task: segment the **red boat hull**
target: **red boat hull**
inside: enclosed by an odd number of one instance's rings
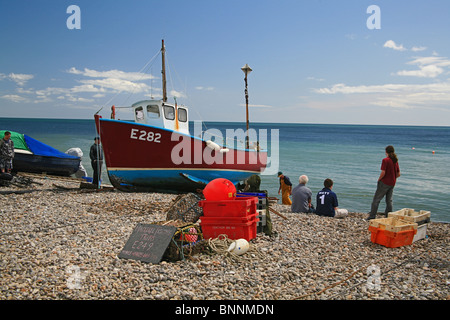
[[[211,148],[206,142],[198,138],[177,132],[148,125],[125,121],[104,119],[96,116],[97,130],[101,138],[107,170],[111,183],[120,190],[184,192],[194,191],[208,182],[216,178],[226,178],[235,183],[246,179],[254,174],[259,174],[265,169],[267,161],[267,151],[236,149],[219,150]]]

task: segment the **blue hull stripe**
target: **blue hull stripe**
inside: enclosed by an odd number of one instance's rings
[[[145,186],[143,185],[156,186],[161,183],[165,184],[170,183],[182,184],[186,183],[186,179],[179,175],[182,173],[203,180],[210,181],[217,178],[223,178],[228,179],[234,183],[238,183],[238,182],[246,179],[253,174],[259,174],[260,172],[230,170],[198,169],[187,169],[183,168],[177,169],[139,169],[109,168],[108,171],[109,175],[114,177],[126,184]]]

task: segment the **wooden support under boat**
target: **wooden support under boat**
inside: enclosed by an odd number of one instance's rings
[[[40,173],[42,174],[34,173],[29,173],[19,172],[18,171],[17,176],[21,176],[29,178],[43,179],[60,180],[72,182],[81,182],[85,180],[81,178],[68,177],[64,176],[62,176],[50,175],[46,173]]]
[[[279,216],[286,220],[288,220],[288,218],[280,213],[274,209],[269,207],[269,210]]]
[[[43,179],[57,180],[67,182],[76,183],[80,183],[79,188],[71,188],[58,185],[53,183],[53,186],[58,188],[67,190],[82,189],[91,189],[107,190],[111,190],[116,189],[111,185],[101,185],[100,189],[97,186],[87,182],[84,179],[80,178],[69,177],[49,175],[45,173],[40,174],[24,173],[20,172],[16,175],[28,178]]]

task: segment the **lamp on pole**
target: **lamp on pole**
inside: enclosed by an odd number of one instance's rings
[[[248,134],[249,126],[249,120],[248,101],[248,96],[247,79],[248,73],[249,75],[251,71],[252,73],[252,69],[246,64],[245,66],[241,68],[245,75],[244,82],[245,80],[245,89],[246,109],[246,127],[247,131],[246,142],[246,147],[248,150],[249,146],[249,132]]]

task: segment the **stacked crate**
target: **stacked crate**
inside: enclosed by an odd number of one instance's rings
[[[238,197],[233,200],[225,200],[217,201],[201,200],[198,204],[203,210],[203,216],[200,217],[200,225],[205,239],[216,238],[222,234],[226,234],[229,239],[243,239],[250,240],[256,238],[256,225],[258,221],[256,209],[258,200],[258,197]]]
[[[426,238],[426,234],[431,215],[430,211],[421,210],[417,212],[413,209],[405,208],[398,211],[388,213],[388,217],[396,217],[400,219],[414,223],[418,224],[417,232],[414,237],[412,242]]]
[[[412,244],[414,236],[417,232],[417,223],[412,222],[400,219],[397,217],[387,217],[389,218],[374,219],[369,222],[369,231],[371,231],[371,242],[382,245],[390,248],[394,248],[406,245]]]
[[[257,197],[258,199],[257,206],[256,204],[257,217],[259,220],[257,224],[257,233],[261,233],[264,232],[264,229],[267,223],[267,218],[269,214],[268,212],[269,210],[269,205],[268,196],[267,192],[256,192],[252,193],[248,192],[241,192],[236,194],[236,197],[240,198],[241,197]]]

